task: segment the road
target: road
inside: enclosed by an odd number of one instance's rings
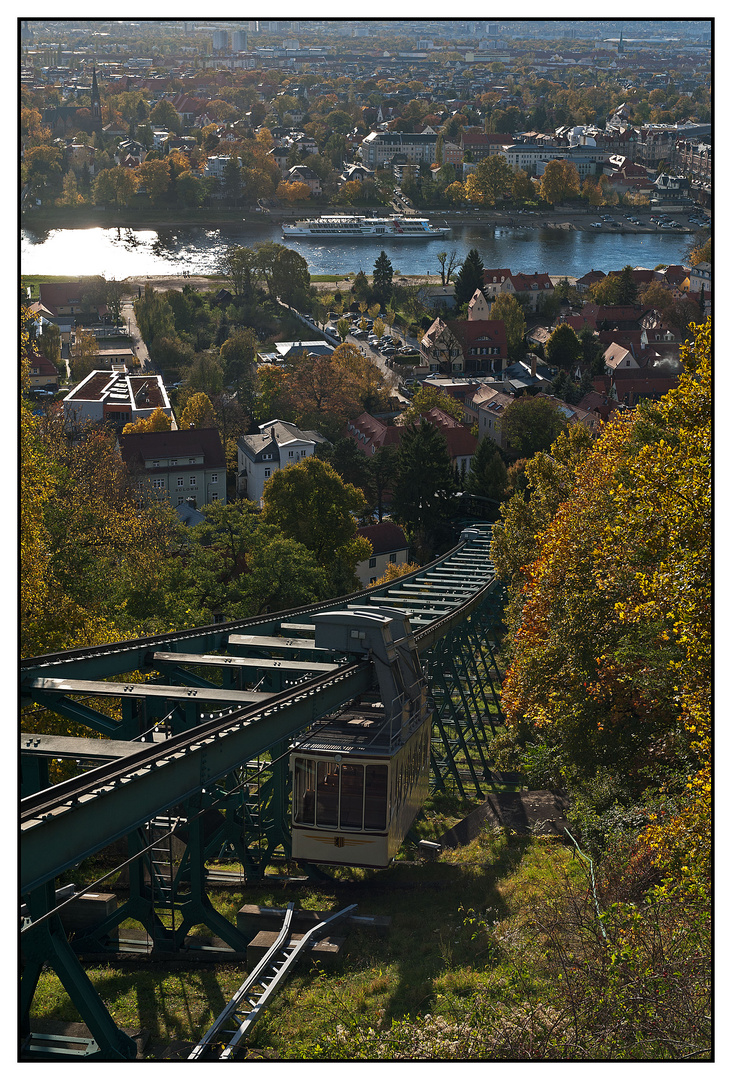
[[[140,363],[140,368],[143,373],[152,370],[153,366],[145,343],[142,338],[135,316],[134,307],[134,302],[131,300],[122,300],[121,313],[123,321],[128,325],[133,349]]]

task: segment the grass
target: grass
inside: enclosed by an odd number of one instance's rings
[[[233,923],[242,903],[281,908],[292,898],[301,909],[337,909],[356,902],[362,914],[391,916],[391,929],[383,936],[367,930],[349,930],[341,960],[334,971],[298,969],[257,1024],[250,1039],[250,1047],[282,1059],[316,1059],[339,1023],[354,1031],[376,1029],[418,1014],[450,1012],[456,1002],[500,988],[511,975],[484,932],[486,920],[516,920],[535,888],[572,868],[571,852],[561,845],[485,832],[467,847],[445,852],[434,862],[408,861],[410,855],[382,871],[340,869],[336,879],[285,891],[279,883],[237,890],[210,890],[213,905]],[[196,1041],[245,978],[245,967],[238,965],[96,964],[85,969],[118,1026],[150,1031],[152,1056],[175,1040]],[[42,974],[34,1003],[34,1016],[71,1022],[79,1019],[55,973]],[[419,835],[439,835],[473,807],[453,798],[433,799],[419,825]]]

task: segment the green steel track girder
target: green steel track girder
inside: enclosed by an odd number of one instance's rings
[[[73,801],[73,785],[68,781],[53,788],[56,810],[47,813],[34,807],[34,796],[24,801],[27,805],[21,812],[21,889],[23,893],[48,881],[96,851],[144,824],[160,811],[192,797],[203,788],[282,740],[292,737],[310,723],[369,690],[372,682],[372,665],[364,661],[310,684],[308,689],[295,689],[269,701],[264,709],[253,707],[227,717],[225,723],[203,724],[192,743],[190,734],[168,740],[153,752],[144,749],[124,761],[124,772],[105,782],[102,778],[98,792],[87,800]],[[71,802],[60,803],[68,789]]]

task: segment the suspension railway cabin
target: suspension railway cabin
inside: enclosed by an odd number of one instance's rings
[[[292,856],[296,861],[384,869],[397,853],[428,794],[430,758],[431,713],[423,690],[419,700],[398,713],[396,726],[382,706],[364,706],[323,721],[291,752],[292,788]]]

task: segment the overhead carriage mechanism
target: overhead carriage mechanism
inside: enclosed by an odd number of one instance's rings
[[[336,717],[320,720],[291,748],[290,765],[293,776],[292,821],[292,858],[304,862],[384,868],[393,859],[428,794],[431,711],[416,644],[407,615],[401,610],[385,607],[327,612],[313,615],[317,646],[339,653],[368,654],[374,665],[380,700],[371,704],[361,703]]]

